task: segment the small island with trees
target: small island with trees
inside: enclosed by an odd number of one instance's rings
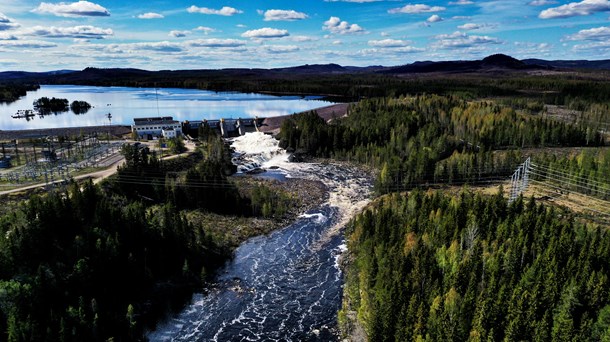
[[[75,114],[83,114],[87,112],[91,107],[91,105],[85,101],[76,101],[76,100],[71,103],[66,99],[60,98],[54,98],[42,97],[33,102],[34,108],[42,115],[56,114],[66,112],[70,110]]]

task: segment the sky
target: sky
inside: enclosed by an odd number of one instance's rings
[[[117,67],[156,70],[240,68],[267,68],[330,63],[358,66],[378,65],[391,66],[426,60],[473,60],[497,53],[504,53],[517,58],[568,59],[610,59],[610,0],[585,0],[573,2],[557,0],[445,0],[441,1],[363,0],[276,0],[258,1],[236,0],[196,0],[190,1],[150,0],[146,1],[106,0],[47,2],[28,0],[0,0],[0,70],[46,71],[63,69],[80,70],[89,67],[112,68]]]

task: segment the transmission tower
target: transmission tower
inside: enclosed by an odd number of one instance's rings
[[[531,161],[529,156],[526,161],[522,164],[517,167],[511,178],[511,187],[509,197],[509,203],[513,202],[519,195],[525,191],[529,183],[529,178],[531,170]]]

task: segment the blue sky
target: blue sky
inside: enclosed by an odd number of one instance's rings
[[[25,0],[2,0],[0,4],[0,70],[44,71],[62,69],[82,69],[86,67],[131,67],[151,70],[242,67],[251,68],[259,67],[266,68],[322,63],[363,66],[370,65],[399,65],[421,60],[477,59],[495,53],[504,53],[519,58],[569,59],[610,59],[610,0],[584,0],[575,2],[556,0],[448,0],[444,1],[320,0],[289,1],[285,0],[252,1],[224,0],[186,1],[152,0],[147,1],[107,0],[48,2]]]

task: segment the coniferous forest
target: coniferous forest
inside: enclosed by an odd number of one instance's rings
[[[354,220],[348,232],[348,248],[352,251],[354,260],[347,274],[347,305],[354,310],[370,341],[607,341],[610,337],[610,306],[608,273],[610,269],[610,237],[604,229],[576,222],[563,212],[537,203],[532,199],[520,198],[509,205],[502,194],[485,197],[466,191],[454,196],[436,192],[417,191],[406,194],[394,194],[383,197]],[[340,314],[345,322],[346,310]]]

